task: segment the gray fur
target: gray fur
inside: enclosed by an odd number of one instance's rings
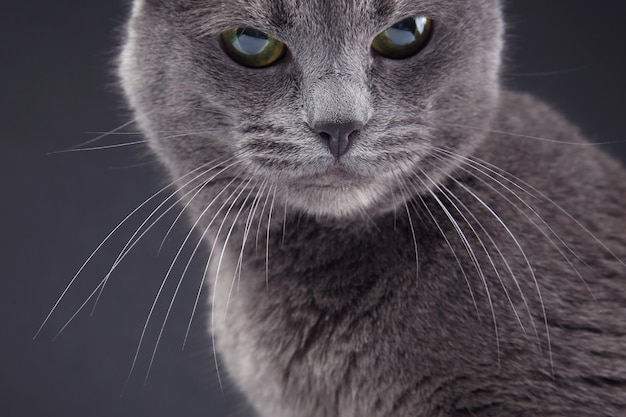
[[[212,324],[221,363],[262,416],[617,416],[626,414],[626,215],[626,174],[619,164],[586,143],[573,126],[534,98],[502,90],[499,79],[503,26],[499,1],[367,0],[324,1],[272,0],[136,0],[120,65],[121,81],[141,127],[174,180],[217,158],[218,166],[191,186],[210,178],[188,207],[211,252]],[[243,26],[256,28],[286,42],[290,52],[285,61],[264,69],[249,69],[230,60],[219,46],[220,31]],[[396,22],[413,15],[432,16],[436,26],[427,48],[407,60],[389,60],[371,53],[372,38]],[[347,153],[337,160],[310,127],[321,121],[357,121],[364,124]]]

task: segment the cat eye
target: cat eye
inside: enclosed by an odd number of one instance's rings
[[[418,17],[404,19],[385,30],[375,37],[372,43],[372,48],[379,54],[385,57],[393,59],[402,59],[410,57],[418,53],[424,47],[428,40],[432,29],[432,23],[431,19],[425,16],[416,16]]]
[[[247,67],[258,68],[263,68],[274,64],[284,57],[287,49],[284,43],[258,30],[250,28],[236,28],[221,32],[221,39],[225,52],[236,62]]]

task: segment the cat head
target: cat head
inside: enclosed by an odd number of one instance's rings
[[[135,0],[119,69],[124,90],[152,147],[176,177],[219,157],[233,164],[223,175],[268,183],[288,206],[313,215],[336,217],[391,210],[415,192],[431,187],[453,169],[457,160],[437,151],[444,149],[465,156],[481,142],[498,103],[502,23],[499,0],[440,1],[436,0],[178,0]]]

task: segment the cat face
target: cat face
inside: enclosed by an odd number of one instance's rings
[[[480,142],[497,106],[502,27],[499,2],[492,0],[447,1],[423,0],[348,0],[333,2],[318,0],[188,1],[136,0],[120,65],[122,84],[152,147],[176,177],[219,157],[233,165],[223,175],[268,184],[285,204],[313,215],[338,217],[391,210],[404,201],[406,196],[444,177],[454,166],[455,161],[443,162],[436,149],[452,150],[458,154],[467,154]]]

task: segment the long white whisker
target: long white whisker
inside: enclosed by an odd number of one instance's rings
[[[478,172],[484,175],[492,181],[499,185],[510,193],[534,214],[549,230],[552,234],[568,251],[582,263],[587,266],[587,262],[578,255],[554,230],[541,216],[536,210],[509,187],[505,184],[497,179],[496,177],[500,178],[511,185],[532,198],[538,197],[515,182],[498,172],[467,157],[462,156],[445,149],[436,149],[437,152],[442,153],[468,165]],[[476,178],[489,187],[497,193],[519,211],[524,214],[534,225],[534,223],[527,214],[489,183],[476,175]],[[473,174],[463,167],[458,167],[471,175]],[[570,260],[565,255],[565,260]],[[556,243],[555,246],[560,251]],[[543,229],[538,227],[539,231]]]
[[[165,136],[161,136],[151,139],[147,139],[121,143],[90,147],[82,147],[88,144],[95,142],[109,136],[143,136],[143,133],[137,132],[118,132],[112,131],[107,133],[101,132],[87,132],[90,133],[99,134],[99,136],[83,143],[72,147],[68,149],[49,152],[48,155],[53,155],[57,154],[83,152],[105,150],[131,146],[144,144],[153,141],[159,141],[189,137],[190,135],[194,135],[212,133],[216,131],[216,129],[203,129],[205,130],[193,131],[186,131],[179,133],[171,132],[172,134]],[[116,128],[121,129],[135,122],[134,120]]]
[[[52,155],[68,153],[86,152],[113,149],[132,146],[144,144],[149,142],[149,140],[138,140],[140,141],[135,141],[115,144],[98,146],[97,147],[79,148],[75,148],[63,150],[49,152],[48,155]]]
[[[267,185],[267,180],[264,180],[259,188],[257,193],[254,199],[245,223],[240,252],[235,269],[231,287],[229,293],[226,305],[226,312],[228,309],[235,282],[239,285],[241,280],[241,276],[243,265],[243,260],[245,248],[254,217],[254,215],[260,203],[260,201]]]
[[[98,141],[106,137],[116,134],[127,127],[133,124],[137,121],[137,117],[119,126],[108,132],[100,132],[99,136],[96,137],[84,142],[74,146],[69,149],[75,149]],[[146,114],[149,114],[153,111],[150,111]]]
[[[477,223],[486,234],[502,257],[504,262],[508,267],[508,263],[487,231],[468,208],[449,190],[445,186],[436,184],[434,180],[425,173],[423,174],[441,193],[461,217],[473,233],[486,256],[494,271],[516,318],[523,332],[526,333],[526,329],[525,329],[515,306],[508,290],[496,265],[483,240],[480,235],[460,209],[450,197],[450,195],[464,207],[469,214]],[[525,300],[524,296],[520,289],[521,296]],[[512,274],[514,281],[516,276]],[[529,313],[530,316],[530,309],[528,309]],[[509,267],[510,272],[512,272]],[[532,315],[531,318],[532,323]]]
[[[196,192],[189,200],[178,214],[168,229],[162,240],[158,250],[159,254],[162,249],[167,239],[178,222],[191,203],[202,190],[206,184],[208,184],[213,181],[216,177],[220,175],[228,169],[238,164],[240,162],[234,162],[223,169],[204,182],[202,187],[199,188]],[[223,162],[228,162],[234,158],[230,158]]]
[[[492,315],[492,319],[494,324],[494,328],[498,358],[498,363],[500,367],[500,347],[499,332],[493,302],[487,281],[479,261],[468,239],[460,226],[456,220],[445,205],[430,188],[429,189],[420,177],[415,177],[421,182],[423,187],[428,190],[431,196],[432,196],[449,220],[459,236],[469,255],[480,277],[486,292]]]
[[[66,322],[55,336],[53,339],[54,341],[63,332],[76,317],[84,308],[97,292],[99,292],[98,297],[95,304],[96,304],[101,295],[105,285],[107,281],[110,277],[112,273],[117,266],[126,256],[130,251],[149,230],[162,217],[177,204],[181,200],[178,200],[170,206],[165,213],[164,213],[151,224],[150,227],[141,234],[125,252],[123,248],[121,253],[118,257],[110,271],[100,282],[92,292],[81,305],[74,313]],[[195,187],[204,187],[211,180],[208,180]],[[175,193],[169,196],[168,199],[172,197]],[[204,175],[207,171],[200,175]],[[132,237],[129,241],[132,241]],[[153,214],[156,212],[154,210]],[[95,310],[96,305],[94,305]]]
[[[405,207],[411,231],[414,246],[415,254],[416,281],[416,285],[418,285],[419,281],[419,264],[420,266],[419,258],[419,254],[416,235],[411,216],[407,203],[405,201]]]
[[[223,225],[224,219],[221,224],[213,242],[208,260],[207,260],[201,282],[197,291],[192,311],[185,335],[182,348],[185,348],[195,313],[199,304],[199,301],[202,289],[207,276],[210,263],[219,234]],[[237,192],[239,188],[238,186],[226,199],[219,209],[216,212],[204,230],[194,250],[193,256],[200,246],[209,230],[218,217],[221,212]],[[231,184],[230,182],[226,187],[225,186],[209,205],[211,205]],[[207,211],[210,206],[204,209],[202,216]],[[186,270],[191,262],[191,257],[185,269]]]
[[[286,191],[284,197],[284,204],[282,232],[281,245],[281,249],[284,249],[286,231],[287,217],[287,213],[288,191]]]
[[[552,371],[554,373],[551,339],[546,310],[543,298],[537,278],[532,266],[520,242],[510,229],[498,215],[493,210],[493,209],[478,196],[462,183],[458,182],[458,185],[475,198],[478,202],[480,204],[487,209],[506,231],[514,242],[524,259],[532,278],[537,291],[543,315],[546,332],[549,354]]]
[[[148,368],[148,372],[145,379],[144,384],[146,383],[156,355],[164,330],[172,310],[173,305],[178,294],[181,286],[184,279],[185,274],[195,253],[191,255],[191,256],[187,265],[177,284],[168,307],[153,350],[149,364]],[[244,201],[233,223],[233,227],[246,202],[251,192],[250,192]],[[230,232],[232,232],[232,226],[226,241],[227,242],[230,236]],[[251,182],[249,181],[243,189]],[[219,265],[218,270],[219,272]],[[222,253],[223,256],[223,250]]]
[[[531,311],[521,288],[515,275],[512,270],[508,261],[490,234],[467,206],[452,192],[446,187],[442,185],[435,185],[452,205],[461,216],[465,222],[470,228],[478,240],[486,255],[495,273],[516,318],[523,332],[526,333],[526,330],[516,309],[512,299],[499,271],[494,261],[480,236],[459,208],[457,204],[463,208],[485,234],[498,253],[505,265],[517,287],[519,292],[526,307],[532,324],[533,323]],[[450,197],[452,197],[457,203],[455,204]]]
[[[518,138],[534,140],[551,143],[585,147],[594,147],[606,145],[610,145],[622,143],[621,141],[593,142],[595,143],[587,142],[572,142],[564,141],[542,137],[518,133],[499,130],[495,129],[465,125],[458,124],[438,123],[439,126],[458,128],[493,133],[506,136]]]
[[[156,192],[128,214],[101,242],[92,252],[87,258],[72,278],[56,301],[34,336],[33,339],[36,339],[51,317],[58,307],[60,303],[79,276],[93,258],[118,230],[131,218],[139,211],[157,197],[172,187],[185,178],[204,168],[208,163],[198,167],[190,172],[166,185]]]
[[[219,368],[215,338],[215,310],[217,291],[219,269],[216,274],[212,288],[213,290],[211,310],[211,338],[213,349],[213,353],[217,376],[220,387],[223,393],[223,386],[220,373]],[[235,198],[225,214],[217,232],[215,238],[207,263],[207,268],[210,263],[220,234],[226,220],[232,209],[246,188],[251,182],[252,178],[250,178],[246,184],[241,188],[241,190]],[[222,258],[220,255],[220,262],[218,262],[218,269],[221,265]],[[227,243],[227,239],[225,240],[222,255]]]
[[[419,265],[420,267],[417,239],[413,222],[411,218],[411,214],[407,203],[405,198],[404,204],[412,236],[415,254],[416,283],[416,287],[419,282]],[[406,190],[406,186],[402,180],[401,183]],[[407,189],[407,194],[410,194]]]
[[[260,232],[263,216],[267,207],[271,193],[271,187],[268,189],[268,193],[264,202],[262,209],[260,213],[259,218],[257,225],[257,227],[255,239],[255,251],[258,251],[258,244],[259,240]]]
[[[175,197],[179,192],[194,181],[210,172],[218,166],[214,166],[204,171],[180,187],[155,208],[136,230],[123,247],[106,276],[100,291],[102,293],[109,279],[120,264],[130,252],[155,225],[167,214],[190,194],[196,191],[192,198],[184,207],[179,214],[179,217],[190,203],[198,194],[205,187],[217,177],[238,163],[234,162],[213,175],[208,179],[197,185],[180,197],[155,219],[150,224],[147,228],[143,229],[144,227],[168,201]],[[92,313],[96,306],[100,297],[100,294],[93,308]]]
[[[466,204],[445,186],[442,186],[443,189],[468,213],[485,234],[498,253],[510,275],[521,297],[529,315],[530,322],[538,339],[538,333],[532,315],[530,307],[517,278],[510,265],[510,264],[491,235],[486,229],[481,222],[473,213]],[[507,297],[512,306],[514,311],[516,311],[509,296],[508,292],[496,269],[496,272]],[[460,185],[460,182],[455,178],[448,174],[444,174],[449,178],[456,183]],[[516,316],[520,325],[525,332],[524,328],[519,317],[516,312]],[[438,156],[434,156],[444,162],[446,162]]]
[[[159,299],[171,272],[176,262],[187,242],[203,216],[211,205],[212,201],[201,214],[193,225],[182,243],[171,264],[158,290],[149,312],[142,331],[140,338],[126,382],[124,386],[124,390],[129,382],[135,367],[139,353],[143,344],[148,325],[156,307],[156,305]],[[215,202],[219,196],[227,187],[224,187],[214,199]],[[234,178],[231,183],[235,181]]]
[[[269,211],[267,227],[266,240],[265,267],[266,287],[270,288],[269,287],[269,255],[270,257],[269,249],[270,235],[272,215],[273,210],[276,196],[277,186],[275,186],[274,189],[272,200]]]
[[[228,231],[221,251],[216,270],[214,286],[217,286],[218,282],[217,282],[228,243],[231,237],[233,231],[242,212],[252,193],[256,188],[258,182],[251,187],[249,191],[236,214],[230,227]],[[226,303],[226,312],[228,309],[229,304],[233,286],[237,271],[237,267],[236,267],[232,282],[229,291]],[[248,186],[251,181],[248,181]]]
[[[471,284],[467,275],[464,267],[454,249],[451,244],[442,227],[428,206],[419,192],[418,193],[416,189],[416,194],[422,204],[422,206],[427,212],[442,236],[456,261],[464,278],[474,305],[477,315],[480,319],[480,314],[473,290],[472,289]]]
[[[626,262],[624,261],[618,256],[603,242],[593,233],[564,208],[540,190],[518,177],[486,161],[476,157],[472,157],[467,159],[469,159],[486,168],[490,166],[493,170],[493,173],[501,177],[505,180],[513,184],[517,187],[521,184],[533,191],[564,214],[592,238],[618,262],[623,266],[626,267]],[[498,170],[510,176],[515,182],[497,172]],[[574,255],[578,257],[575,253]]]
[[[130,254],[132,250],[153,227],[166,215],[178,205],[184,198],[195,190],[201,190],[209,183],[205,181],[197,185],[174,202],[165,210],[144,230],[135,238],[136,234],[140,232],[145,224],[145,222],[137,229],[133,235],[127,242],[116,258],[111,267],[99,286],[100,290],[98,296],[95,301],[90,314],[93,315],[98,305],[100,299],[105,289],[106,285],[116,269],[126,257]],[[161,205],[150,214],[149,218],[151,217],[160,209]],[[177,193],[175,192],[169,197],[173,197]]]
[[[488,178],[495,183],[499,185],[510,193],[536,216],[536,217],[563,246],[582,263],[589,268],[587,262],[580,257],[556,232],[542,217],[536,210],[509,187],[502,183],[495,177],[487,172],[477,163],[467,158],[462,158],[459,156],[458,160],[467,163],[475,170]],[[519,207],[505,195],[488,182],[479,176],[475,176],[468,170],[461,166],[460,169],[468,173],[495,192],[506,201],[521,214],[538,230],[559,253],[585,285],[592,297],[595,299],[595,297],[583,276],[568,257],[547,232],[542,229],[526,212]],[[455,155],[446,151],[445,154],[454,157]],[[531,193],[525,192],[530,196],[534,197]],[[451,178],[455,181],[458,180]]]
[[[117,136],[145,136],[144,132],[140,131],[130,131],[118,132],[110,131],[112,132],[96,131],[88,131],[83,133],[87,134],[96,135]],[[77,145],[77,147],[85,145],[89,143],[84,143],[80,145]],[[93,141],[94,140],[90,140],[89,142]]]

